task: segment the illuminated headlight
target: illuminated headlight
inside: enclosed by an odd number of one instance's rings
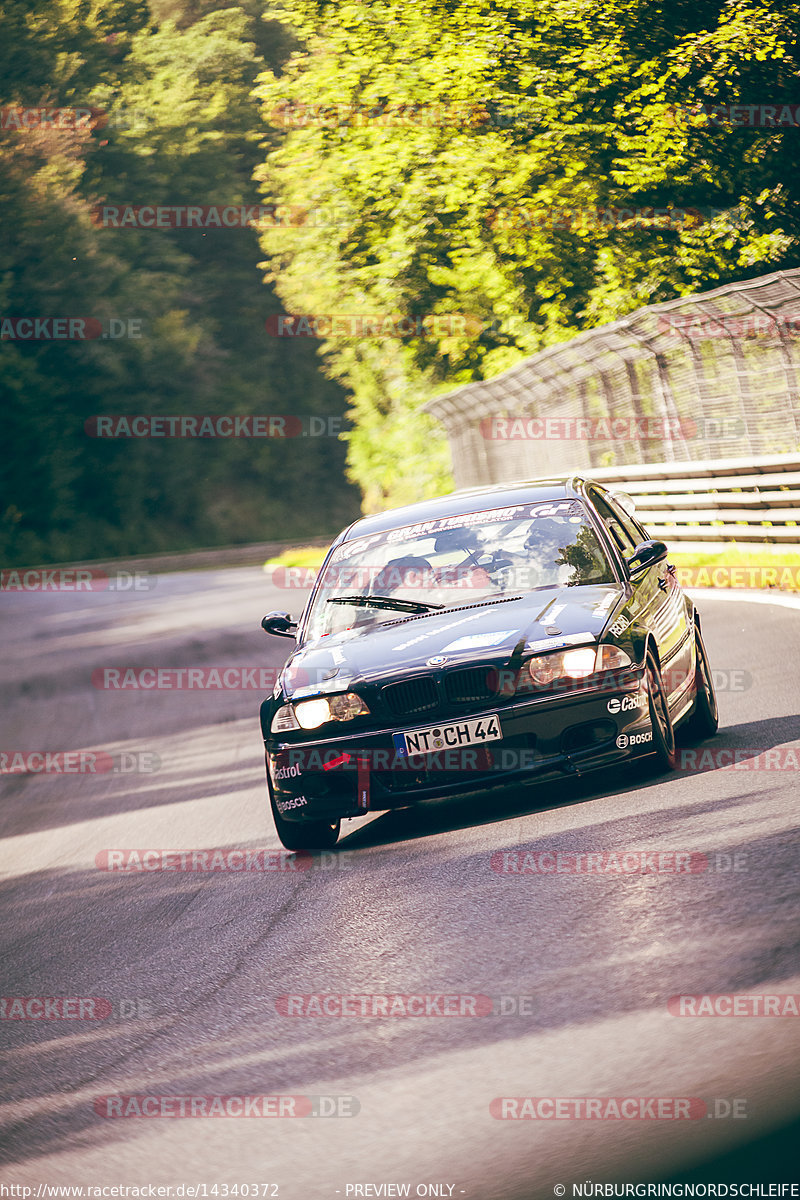
[[[325,698],[318,698],[300,702],[295,705],[294,711],[298,724],[304,729],[314,729],[330,721],[347,721],[362,715],[369,715],[369,709],[362,699],[354,693],[344,693]]]
[[[323,698],[319,698],[298,703],[295,709],[296,720],[303,729],[314,729],[331,720],[330,705],[328,700]]]
[[[581,679],[598,672],[621,669],[632,665],[630,657],[622,650],[616,646],[603,644],[596,647],[590,646],[576,648],[533,658],[527,664],[528,672],[533,683],[539,687],[545,687],[560,679]]]
[[[559,678],[582,678],[592,673],[595,668],[596,655],[595,648],[586,646],[531,659],[527,666],[532,680],[538,686],[546,686]]]
[[[591,674],[595,670],[596,654],[594,647],[581,647],[564,652],[562,656],[563,672],[568,676],[574,678],[581,678]]]
[[[299,726],[294,714],[294,710],[290,704],[285,704],[279,708],[273,717],[270,727],[271,733],[281,733],[297,729]]]

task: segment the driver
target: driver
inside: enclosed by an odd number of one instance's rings
[[[444,530],[436,536],[434,545],[435,553],[447,554],[453,552],[463,552],[465,556],[460,562],[444,565],[437,568],[436,573],[440,587],[465,587],[483,590],[494,586],[494,582],[485,566],[480,563],[476,553],[482,548],[474,530],[464,527]]]
[[[390,560],[385,565],[372,582],[371,595],[388,596],[403,589],[423,590],[436,587],[436,579],[431,563],[425,558],[420,556],[406,555]]]

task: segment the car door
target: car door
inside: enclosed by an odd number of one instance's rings
[[[588,491],[592,502],[625,561],[634,593],[629,609],[631,619],[639,622],[651,632],[657,643],[664,685],[672,707],[690,684],[693,670],[691,629],[684,595],[666,559],[638,570],[630,570],[636,546],[649,538],[647,532],[609,495],[598,487]]]

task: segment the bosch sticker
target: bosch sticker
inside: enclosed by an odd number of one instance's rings
[[[624,749],[638,745],[652,742],[652,731],[648,731],[642,733],[630,735],[622,734],[616,738],[616,746],[620,749]]]
[[[282,813],[288,810],[304,806],[308,803],[305,795],[296,796],[284,801],[276,800],[276,806],[279,812]]]

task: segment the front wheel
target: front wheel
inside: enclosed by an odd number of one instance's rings
[[[661,770],[672,770],[677,762],[675,735],[660,670],[651,650],[648,650],[646,660],[646,673],[648,685],[648,700],[653,739],[653,746],[657,767]]]
[[[690,738],[699,740],[712,736],[717,732],[719,723],[718,710],[712,674],[699,627],[695,625],[695,703],[691,715],[685,725],[685,731]]]
[[[279,839],[285,848],[292,851],[331,849],[337,842],[340,832],[341,820],[331,823],[320,821],[286,821],[278,811],[271,787],[268,780],[268,792],[273,819]]]

